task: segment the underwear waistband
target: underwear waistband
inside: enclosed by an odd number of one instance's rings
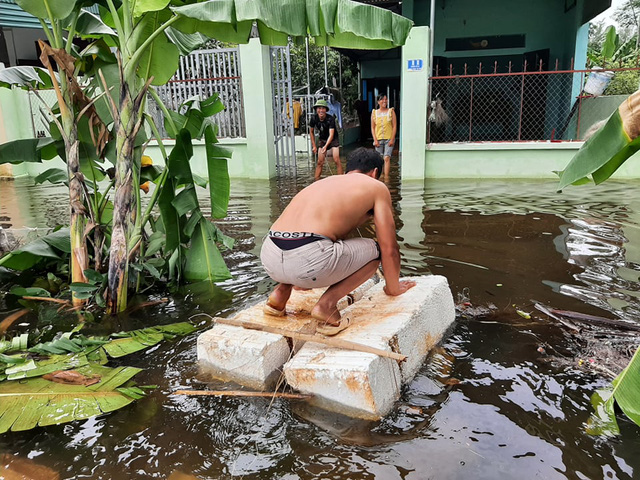
[[[314,242],[329,238],[322,235],[308,232],[287,232],[273,231],[269,230],[268,236],[275,245],[282,250],[292,250]]]

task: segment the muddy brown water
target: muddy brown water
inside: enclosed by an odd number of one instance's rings
[[[640,192],[634,183],[612,181],[598,187],[573,187],[557,195],[554,181],[474,180],[432,180],[400,183],[396,175],[390,185],[397,221],[403,275],[439,274],[448,278],[455,299],[465,299],[474,306],[495,305],[495,312],[486,319],[460,319],[403,393],[393,412],[380,423],[359,422],[319,411],[301,402],[280,399],[189,397],[171,395],[176,389],[229,388],[197,371],[195,334],[110,363],[144,367],[136,382],[159,386],[145,398],[120,411],[89,420],[0,436],[0,455],[48,470],[66,479],[175,478],[336,479],[557,479],[640,478],[640,428],[619,415],[620,437],[593,437],[584,430],[592,411],[590,397],[594,390],[609,384],[605,376],[578,366],[575,334],[533,309],[532,300],[554,307],[637,323],[640,306]],[[257,257],[262,236],[293,194],[310,182],[310,170],[302,169],[296,180],[233,180],[229,216],[218,224],[237,241],[235,250],[224,253],[234,277],[213,289],[197,285],[169,294],[170,302],[118,318],[106,319],[92,329],[102,331],[134,328],[189,319],[208,325],[205,314],[225,316],[263,299],[273,285],[261,268]],[[52,226],[65,218],[65,192],[55,187],[33,187],[28,179],[0,183],[0,226],[12,228]],[[39,321],[34,316],[15,328],[28,328]],[[602,328],[602,342],[607,342],[608,332]],[[523,318],[516,310],[531,314],[531,319]],[[6,297],[0,308],[12,307]]]

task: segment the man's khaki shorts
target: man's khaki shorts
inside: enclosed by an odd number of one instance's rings
[[[281,250],[267,235],[263,244],[260,257],[267,274],[275,281],[304,288],[326,287],[335,284],[354,273],[373,260],[380,259],[379,247],[373,239],[360,238],[334,241],[328,239],[322,239],[291,250]]]

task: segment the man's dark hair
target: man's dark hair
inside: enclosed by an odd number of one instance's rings
[[[356,170],[362,173],[368,173],[372,171],[376,168],[378,169],[376,179],[380,177],[384,163],[381,155],[375,150],[360,147],[349,154],[347,158],[346,173]]]
[[[382,93],[383,94],[379,94],[377,97],[377,100],[378,102],[383,98],[387,96],[386,94]]]

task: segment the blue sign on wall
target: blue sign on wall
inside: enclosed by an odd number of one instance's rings
[[[407,67],[408,71],[422,71],[423,67],[423,60],[421,59],[410,59],[412,60],[408,60],[408,64]]]

